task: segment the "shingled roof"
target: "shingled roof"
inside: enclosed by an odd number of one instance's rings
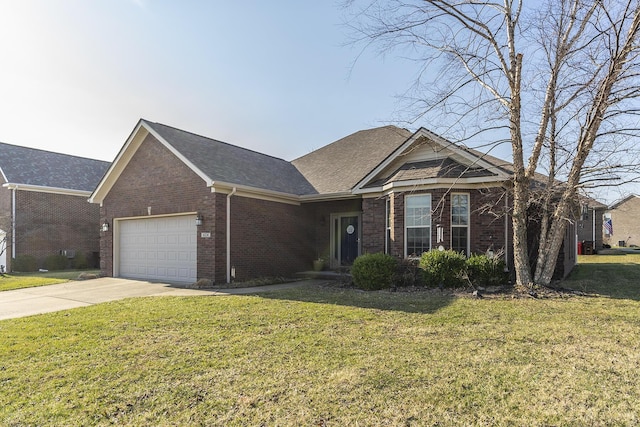
[[[359,131],[292,161],[293,165],[305,176],[318,193],[324,194],[348,192],[369,173],[406,141],[411,135],[410,131],[394,126],[385,126],[372,129]]]
[[[144,121],[144,123],[152,129],[197,168],[209,177],[213,182],[220,181],[226,183],[246,186],[266,190],[298,195],[315,194],[315,190],[298,170],[288,161],[181,130],[163,124]]]
[[[109,166],[109,162],[91,159],[3,143],[0,143],[0,170],[7,183],[85,191],[92,192],[98,184]]]

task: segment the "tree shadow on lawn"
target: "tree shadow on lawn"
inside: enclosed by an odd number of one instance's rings
[[[560,285],[564,287],[584,292],[590,294],[596,294],[612,298],[621,299],[628,299],[640,301],[640,264],[623,262],[623,257],[619,263],[614,263],[582,262],[574,267],[573,271],[570,274]]]
[[[417,290],[412,292],[402,290],[397,292],[387,291],[365,291],[352,288],[345,288],[331,285],[311,285],[303,287],[263,293],[255,295],[264,298],[346,306],[391,311],[399,311],[425,314],[434,313],[452,303],[456,298],[451,291],[445,291],[426,289]]]

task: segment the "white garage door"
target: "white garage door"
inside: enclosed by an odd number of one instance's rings
[[[196,281],[197,271],[197,231],[195,223],[195,215],[125,220],[119,221],[119,270],[118,275],[122,277],[172,282],[192,283]]]

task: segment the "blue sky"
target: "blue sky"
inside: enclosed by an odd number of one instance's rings
[[[400,54],[377,55],[375,50],[349,45],[349,30],[343,25],[344,13],[338,0],[321,1],[141,0],[0,0],[0,142],[112,161],[141,117],[285,159],[289,161],[356,131],[392,123],[415,130],[419,125],[440,133],[449,123],[418,122],[408,125],[392,121],[406,116],[397,97],[411,86],[418,71],[416,64],[400,58]],[[627,188],[598,192],[603,200],[613,201],[625,195]],[[510,160],[510,148],[504,144],[490,153]],[[484,141],[465,141],[468,146],[483,145]]]
[[[335,1],[266,1],[72,0],[0,0],[0,141],[105,160],[113,160],[139,118],[145,118],[289,160],[302,155],[353,132],[390,123],[398,106],[396,96],[409,86],[416,70],[394,57],[383,58],[370,51],[359,57],[358,47],[346,46],[348,31],[342,24],[343,12]]]

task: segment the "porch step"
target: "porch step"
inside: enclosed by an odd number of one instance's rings
[[[296,277],[311,279],[338,280],[344,279],[346,277],[351,278],[351,275],[347,273],[341,273],[333,271],[328,270],[324,271],[308,271],[300,272],[296,273]]]

